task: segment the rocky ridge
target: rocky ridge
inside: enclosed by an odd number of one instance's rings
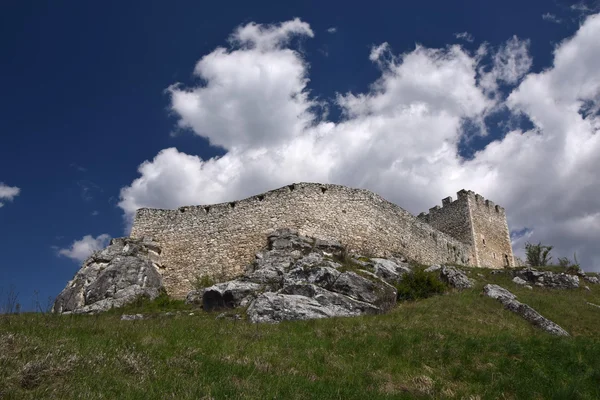
[[[114,238],[104,250],[95,253],[84,262],[81,268],[56,299],[53,308],[54,312],[65,314],[72,313],[80,314],[101,312],[114,308],[121,307],[134,301],[142,295],[151,299],[158,297],[163,287],[159,258],[161,250],[157,244],[148,239],[139,240],[127,238]]]

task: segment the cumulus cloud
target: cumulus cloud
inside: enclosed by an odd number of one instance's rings
[[[91,235],[85,235],[82,239],[73,241],[70,247],[58,250],[57,252],[59,256],[64,256],[72,259],[78,262],[82,262],[95,252],[102,249],[107,246],[111,238],[108,234],[101,234],[95,238]]]
[[[529,73],[532,64],[528,41],[513,37],[497,48],[485,46],[472,53],[457,45],[436,50],[417,45],[412,51],[395,55],[387,42],[373,47],[368,55],[381,75],[365,93],[339,93],[331,105],[340,108],[343,117],[338,121],[328,121],[322,106],[308,91],[308,66],[302,54],[292,49],[292,38],[314,36],[308,25],[298,20],[270,26],[251,24],[238,28],[230,42],[237,44],[228,50],[219,47],[199,61],[195,71],[203,80],[203,85],[187,88],[178,85],[170,88],[173,110],[180,124],[228,151],[224,156],[205,160],[170,147],[139,166],[139,177],[121,191],[120,205],[129,221],[138,207],[174,208],[182,205],[203,204],[234,200],[298,181],[330,182],[371,189],[415,214],[439,203],[439,199],[467,187],[506,207],[511,228],[528,234],[513,238],[518,247],[524,239],[554,243],[557,255],[571,255],[575,250],[584,267],[600,269],[600,257],[595,244],[600,238],[599,191],[600,145],[597,132],[600,128],[600,77],[596,72],[600,66],[600,16],[588,17],[574,36],[556,47],[553,66],[539,73]],[[467,161],[460,156],[458,147],[467,134],[464,123],[475,120],[480,129],[474,134],[486,134],[485,117],[501,109],[530,120],[535,128],[528,131],[512,130],[501,134]]]
[[[335,27],[331,27],[327,29],[327,32],[331,34],[333,34],[337,32],[337,28]]]
[[[454,36],[458,39],[464,40],[470,43],[474,42],[474,38],[473,35],[467,32],[463,32],[459,33],[455,33]]]
[[[20,188],[16,187],[12,187],[7,185],[2,182],[0,182],[0,201],[0,208],[4,206],[3,200],[4,201],[11,201],[17,196],[20,194]]]

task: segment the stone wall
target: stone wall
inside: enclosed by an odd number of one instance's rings
[[[398,254],[429,264],[446,263],[471,264],[471,246],[437,230],[396,205],[369,191],[336,185],[308,183],[298,183],[239,201],[214,205],[182,207],[176,210],[138,209],[131,233],[132,238],[151,237],[162,246],[163,279],[169,294],[182,298],[192,287],[196,276],[209,275],[230,278],[242,273],[246,265],[254,259],[255,253],[265,246],[267,234],[278,228],[287,227],[297,229],[301,234],[326,239],[337,240],[349,248],[364,254],[383,257]]]
[[[481,196],[470,191],[466,195],[468,199],[472,218],[474,237],[474,247],[479,266],[498,268],[506,266],[513,267],[514,263],[511,241],[505,211],[502,207],[496,205],[491,201],[485,199]]]
[[[464,243],[472,246],[472,252],[470,256],[473,266],[499,268],[506,266],[514,266],[513,256],[509,232],[504,209],[472,191],[461,190],[457,193],[458,199],[454,201],[449,197],[442,200],[442,207],[436,206],[430,209],[428,214],[422,213],[417,218],[439,230],[450,235]]]

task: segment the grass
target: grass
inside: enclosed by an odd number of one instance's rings
[[[282,323],[278,325],[254,325],[246,322],[215,318],[218,313],[192,312],[181,302],[162,300],[133,305],[127,309],[94,316],[29,314],[0,316],[0,399],[74,398],[167,399],[271,399],[388,399],[600,399],[600,310],[584,302],[600,304],[600,287],[590,284],[591,290],[562,291],[537,288],[530,290],[513,285],[508,274],[491,275],[489,271],[469,269],[469,276],[477,280],[475,289],[459,292],[453,292],[416,301],[400,303],[388,314],[373,316]],[[493,300],[482,296],[481,290],[485,282],[502,284],[527,303],[571,333],[572,337],[554,337],[537,330]],[[136,321],[120,321],[120,313],[154,312],[154,318]],[[156,312],[162,309],[183,311],[169,318]]]

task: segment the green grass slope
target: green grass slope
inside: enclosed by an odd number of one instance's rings
[[[187,310],[180,302],[141,303],[128,309],[95,316],[58,316],[35,314],[0,316],[0,399],[60,398],[65,399],[247,399],[411,399],[428,398],[451,399],[600,399],[600,309],[585,303],[600,304],[600,287],[567,291],[519,288],[505,275],[491,275],[489,271],[472,269],[469,274],[477,280],[476,288],[459,293],[453,292],[418,301],[401,303],[386,315],[282,323],[278,325],[255,325],[242,321],[215,318],[217,314],[190,309],[175,316],[161,316],[139,321],[120,321],[120,313],[157,312],[161,309]],[[531,326],[518,316],[504,310],[499,302],[480,295],[484,283],[497,283],[516,293],[519,299],[566,329],[573,337],[553,337]]]

